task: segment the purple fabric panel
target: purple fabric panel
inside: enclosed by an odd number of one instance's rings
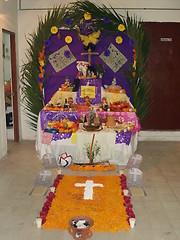
[[[116,134],[116,137],[115,144],[119,144],[126,143],[124,144],[129,145],[130,143],[131,138],[132,134],[132,132],[128,131],[126,133],[122,131],[121,132]],[[59,133],[53,134],[53,136],[52,141],[56,141],[60,140],[67,139],[71,138],[72,134],[71,132],[69,133]]]
[[[115,144],[119,144],[124,143],[127,145],[129,145],[131,140],[132,132],[128,131],[127,132],[121,131],[121,132],[116,134],[116,137]]]
[[[101,102],[101,93],[102,79],[89,79],[87,80],[83,80],[80,82],[80,86],[78,91],[77,94],[76,102],[79,104],[83,104],[84,102],[84,98],[81,98],[81,86],[86,86],[86,85],[89,80],[89,86],[94,86],[96,87],[95,98],[90,98],[90,103],[93,104],[97,104]]]
[[[71,138],[72,134],[71,132],[67,133],[59,133],[53,134],[53,136],[52,141],[63,140],[63,139],[67,139]]]
[[[125,33],[119,32],[120,33],[113,36],[105,36],[101,35],[97,44],[95,51],[100,54],[108,48],[111,43],[112,43],[125,55],[128,60],[124,66],[120,70],[115,73],[103,62],[99,56],[92,56],[92,66],[96,67],[96,61],[97,59],[99,64],[103,64],[105,68],[105,72],[104,76],[102,80],[102,85],[107,84],[105,85],[110,85],[115,76],[117,80],[117,84],[121,85],[121,87],[125,89],[127,93],[127,95],[131,97],[130,94],[130,89],[127,82],[125,80],[123,75],[122,70],[128,68],[133,55],[133,47],[129,45],[129,37]],[[76,62],[73,63],[64,69],[57,73],[52,66],[48,60],[45,69],[46,73],[45,74],[45,85],[44,89],[45,97],[45,104],[49,102],[54,93],[60,88],[62,83],[64,83],[66,76],[68,76],[71,84],[76,77],[77,73]],[[53,53],[61,48],[66,45],[64,38],[68,35],[72,36],[73,41],[68,46],[75,57],[77,61],[87,61],[89,57],[85,56],[81,56],[81,53],[85,52],[83,43],[78,38],[76,31],[61,30],[61,39],[58,39],[57,35],[51,35],[50,39],[51,45],[51,49],[50,47],[49,53]],[[123,43],[118,45],[115,41],[117,35],[121,36],[123,39]],[[49,39],[44,39],[47,40]]]

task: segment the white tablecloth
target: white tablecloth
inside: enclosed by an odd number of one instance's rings
[[[40,160],[44,154],[49,153],[53,153],[56,159],[58,159],[58,156],[64,152],[70,153],[73,159],[73,162],[80,163],[85,163],[89,162],[85,148],[86,143],[91,145],[92,138],[93,136],[93,132],[80,131],[82,132],[77,131],[77,140],[76,144],[71,144],[71,138],[55,141],[51,141],[51,145],[42,144],[42,135],[43,133],[41,129],[40,118],[39,116],[37,130],[36,145],[36,149],[39,154]],[[97,141],[97,145],[100,146],[100,154],[95,157],[94,162],[108,160],[112,163],[116,165],[126,165],[129,159],[129,157],[133,155],[137,148],[137,139],[138,133],[131,137],[131,140],[129,146],[124,143],[119,144],[115,144],[115,138],[116,134],[115,131],[111,130],[108,132],[103,130],[98,132],[95,132],[94,145]]]

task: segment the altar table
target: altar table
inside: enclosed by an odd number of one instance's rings
[[[91,144],[93,133],[95,133],[94,143],[96,142],[99,147],[100,145],[100,153],[94,158],[94,162],[101,161],[109,160],[109,162],[118,165],[126,165],[130,156],[133,155],[137,148],[138,136],[138,132],[140,128],[139,121],[134,112],[127,113],[127,112],[110,113],[104,112],[97,113],[103,116],[102,117],[112,113],[117,118],[122,117],[127,121],[134,121],[134,128],[133,132],[122,133],[118,134],[113,129],[103,130],[95,132],[88,132],[83,130],[79,130],[74,134],[76,139],[76,143],[73,143],[71,133],[67,134],[54,134],[50,144],[43,144],[42,141],[43,131],[47,126],[47,121],[57,121],[61,118],[67,117],[74,121],[84,112],[69,112],[51,111],[41,110],[40,114],[39,114],[37,130],[36,147],[37,152],[39,153],[40,159],[42,159],[43,155],[47,153],[52,153],[58,161],[58,156],[65,152],[71,155],[74,163],[88,163],[89,161],[86,150],[86,146]]]

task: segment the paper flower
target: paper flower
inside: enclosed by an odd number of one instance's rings
[[[109,23],[110,21],[111,20],[107,17],[104,17],[103,20],[104,23]]]
[[[58,32],[58,28],[56,26],[52,26],[54,27],[51,27],[51,32],[52,34],[56,34]]]
[[[65,42],[69,44],[72,42],[72,37],[70,36],[66,36],[65,38]]]
[[[44,78],[42,74],[40,73],[39,75],[38,82],[42,84],[44,82]],[[41,77],[41,75],[42,75],[42,76]]]
[[[110,54],[110,52],[107,48],[104,52],[104,56],[108,57]]]
[[[134,47],[134,40],[129,40],[129,45],[132,47]]]
[[[84,15],[84,19],[86,20],[90,20],[91,18],[91,14],[88,12],[87,11]]]
[[[119,24],[118,29],[119,31],[123,32],[125,30],[125,26],[123,24]]]
[[[48,40],[47,39],[44,43],[45,49],[47,49],[51,46],[51,42]]]
[[[72,22],[71,18],[66,18],[65,23],[67,25],[71,25],[72,23]]]
[[[64,51],[64,56],[67,58],[71,57],[70,56],[70,52],[71,51],[68,50]]]
[[[116,42],[117,44],[121,44],[123,41],[122,37],[121,36],[117,36],[116,38]]]

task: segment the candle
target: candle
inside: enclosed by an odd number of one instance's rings
[[[41,228],[42,222],[42,218],[38,217],[38,219],[37,217],[35,222],[37,226],[37,228]]]

